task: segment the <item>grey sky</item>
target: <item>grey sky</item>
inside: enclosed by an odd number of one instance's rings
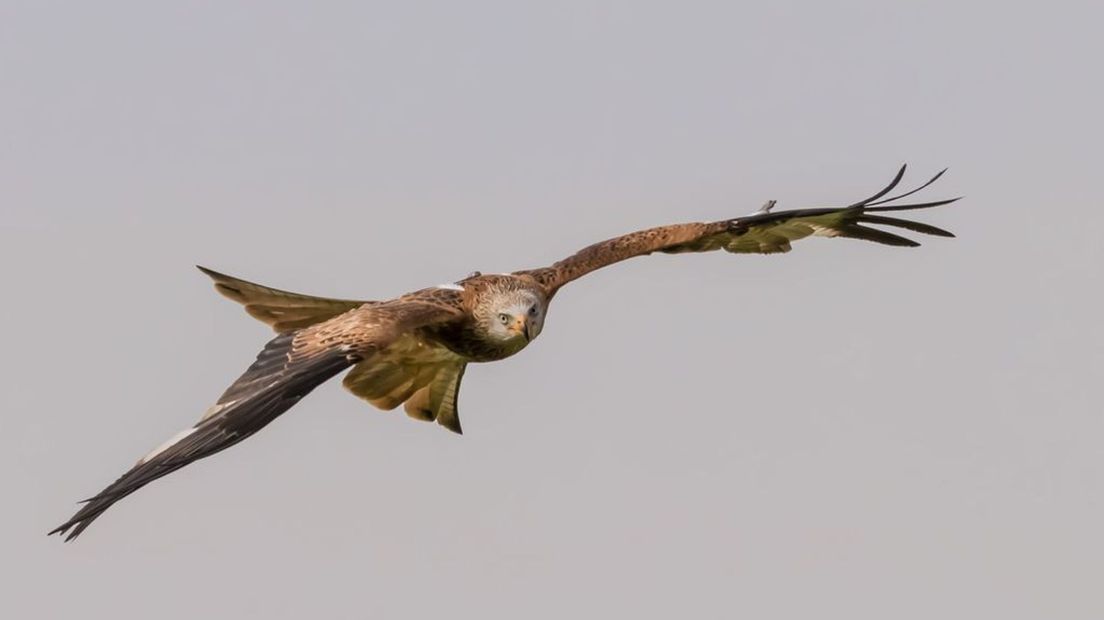
[[[0,361],[0,478],[7,495],[0,530],[0,616],[153,618],[562,617],[1101,618],[1104,574],[1104,421],[1094,394],[1104,373],[1100,173],[1103,100],[1099,3],[923,3],[501,2],[429,3],[21,2],[0,2],[0,248],[5,346]],[[481,270],[503,271],[546,264],[590,242],[646,226],[740,215],[775,197],[783,208],[849,201],[878,188],[904,160],[918,182],[945,165],[952,170],[928,195],[968,198],[923,218],[960,235],[910,250],[815,238],[782,257],[708,255],[641,258],[580,280],[558,295],[542,338],[513,360],[469,368],[460,397],[465,436],[371,408],[328,384],[250,441],[159,481],[115,506],[73,545],[43,535],[150,449],[197,418],[267,340],[266,328],[214,293],[194,263],[283,288],[346,297],[384,298]]]

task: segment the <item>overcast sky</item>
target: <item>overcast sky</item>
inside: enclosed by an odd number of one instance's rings
[[[0,523],[0,616],[14,618],[565,618],[1104,618],[1104,418],[1096,393],[1104,376],[1100,174],[1104,133],[1099,3],[709,2],[12,2],[0,2],[0,265],[4,353],[0,358],[0,478],[6,497]],[[329,383],[249,441],[162,479],[116,505],[72,545],[44,535],[161,441],[195,421],[270,337],[267,328],[215,293],[194,263],[279,287],[325,295],[378,300],[480,271],[505,271],[547,264],[598,239],[652,225],[740,216],[774,197],[782,208],[846,203],[873,192],[906,160],[917,183],[946,165],[952,169],[925,197],[968,196],[921,218],[959,234],[907,250],[844,240],[810,239],[781,256],[655,256],[621,264],[575,283],[558,295],[542,337],[514,359],[468,368],[459,400],[465,436],[370,407]]]

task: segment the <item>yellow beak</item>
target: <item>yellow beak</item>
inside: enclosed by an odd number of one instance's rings
[[[524,336],[527,341],[530,340],[529,324],[526,316],[515,316],[514,321],[510,326],[510,330],[515,332],[520,335]]]

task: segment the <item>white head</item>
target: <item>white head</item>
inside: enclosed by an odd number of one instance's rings
[[[504,343],[515,343],[523,346],[537,337],[541,332],[545,316],[545,303],[543,298],[537,291],[521,288],[517,289],[491,291],[475,315],[484,333],[490,339]]]

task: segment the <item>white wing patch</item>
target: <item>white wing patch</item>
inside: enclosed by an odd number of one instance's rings
[[[175,435],[171,438],[160,445],[140,460],[138,464],[143,464],[148,462],[172,446],[185,438],[195,432],[197,428],[193,427],[180,432]]]
[[[435,288],[439,289],[459,291],[463,291],[465,290],[463,286],[455,283],[448,283],[442,284],[436,286]]]
[[[200,423],[218,414],[222,411],[238,402],[238,399],[211,406],[200,418]]]

